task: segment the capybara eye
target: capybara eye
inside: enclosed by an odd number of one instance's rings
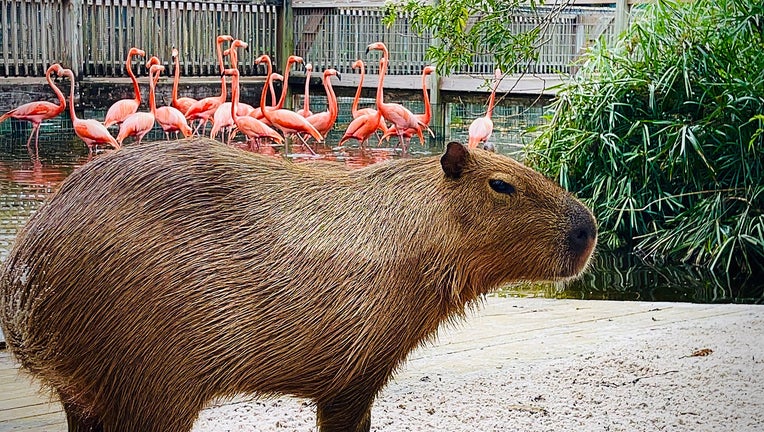
[[[488,180],[491,188],[495,191],[499,193],[510,195],[515,192],[515,187],[510,184],[504,181],[496,179]]]

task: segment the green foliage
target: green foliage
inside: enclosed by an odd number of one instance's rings
[[[558,93],[549,123],[541,127],[539,138],[527,148],[528,162],[586,200],[596,213],[600,226],[600,245],[612,248],[631,247],[648,257],[687,262],[708,267],[749,272],[760,269],[764,260],[764,79],[764,6],[760,0],[700,0],[681,2],[659,0],[648,5],[612,48],[601,41],[586,54],[578,74]]]
[[[511,20],[522,3],[527,11],[529,2],[521,0],[495,0],[479,1],[459,0],[434,2],[430,4],[414,0],[386,3],[383,23],[390,26],[401,13],[411,17],[412,30],[420,35],[429,32],[440,42],[429,47],[426,54],[428,58],[435,63],[439,73],[446,75],[465,65],[472,66],[477,55],[491,55],[499,68],[504,71],[512,70],[517,64],[526,64],[539,56],[536,48],[540,42],[540,32],[543,27],[543,21],[550,19],[552,15],[539,17],[539,26],[526,32],[518,33],[514,31]],[[536,2],[531,0],[530,7],[535,8]]]

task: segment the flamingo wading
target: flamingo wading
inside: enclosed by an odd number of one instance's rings
[[[66,102],[63,94],[59,88],[53,82],[51,76],[54,72],[57,75],[62,68],[60,64],[56,63],[48,68],[46,72],[46,80],[58,98],[58,104],[45,101],[35,101],[24,104],[0,116],[0,123],[9,118],[32,122],[33,127],[27,142],[29,148],[32,137],[35,136],[35,148],[37,148],[41,123],[45,120],[51,119],[62,113],[66,107]]]

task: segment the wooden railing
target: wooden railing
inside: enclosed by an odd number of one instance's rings
[[[84,0],[82,20],[83,45],[89,49],[83,54],[85,75],[92,76],[124,75],[125,55],[131,46],[136,46],[146,51],[147,55],[156,55],[166,62],[170,62],[172,46],[178,48],[183,75],[219,75],[215,44],[216,35],[229,34],[250,44],[249,49],[241,53],[239,59],[240,70],[244,74],[254,73],[253,58],[262,53],[268,53],[275,57],[277,50],[277,7],[261,4],[240,4],[224,2],[128,0]]]
[[[343,73],[356,73],[350,67],[354,60],[365,57],[366,45],[378,41],[386,42],[391,58],[388,75],[417,75],[428,62],[425,57],[426,49],[435,42],[428,34],[420,36],[411,31],[408,17],[400,14],[392,27],[387,29],[381,22],[384,11],[380,8],[319,8],[295,7],[294,12],[295,24],[293,30],[296,53],[314,65],[314,71],[332,67]],[[602,36],[612,37],[615,10],[607,8],[566,8],[562,13],[550,7],[539,7],[534,9],[519,9],[511,20],[511,29],[518,33],[540,28],[538,60],[528,64],[524,63],[517,64],[513,73],[547,74],[572,72],[572,63],[592,41]],[[491,75],[495,67],[491,53],[474,56],[473,65],[460,68],[455,73],[469,75]],[[378,74],[378,63],[367,61],[367,73]]]
[[[160,58],[169,65],[172,47],[179,48],[181,65],[184,75],[218,75],[214,37],[220,34],[230,34],[249,43],[251,48],[240,56],[240,68],[243,74],[254,74],[254,57],[261,53],[269,53],[277,60],[278,8],[264,3],[239,4],[224,1],[100,0],[0,0],[0,74],[4,76],[42,76],[50,63],[60,62],[86,76],[124,76],[124,63],[126,54],[132,45]]]
[[[42,76],[49,65],[60,60],[64,42],[60,35],[63,27],[62,1],[58,0],[43,0],[31,1],[9,0],[0,0],[0,75],[7,76]]]
[[[230,34],[249,43],[251,48],[240,56],[240,68],[244,75],[258,73],[252,63],[255,56],[261,53],[272,54],[275,66],[281,64],[280,54],[291,46],[284,42],[282,25],[292,32],[295,53],[314,65],[315,71],[333,67],[344,73],[355,73],[350,66],[355,59],[365,58],[366,45],[376,41],[385,41],[390,51],[389,75],[418,75],[426,64],[425,53],[434,41],[426,34],[421,36],[411,32],[409,18],[401,14],[390,29],[382,24],[383,10],[378,6],[354,7],[305,7],[308,3],[295,3],[289,13],[262,0],[258,3],[238,3],[227,0],[0,0],[0,74],[6,76],[42,76],[47,66],[53,62],[62,62],[80,75],[97,77],[124,76],[124,58],[130,46],[137,46],[169,63],[171,47],[179,48],[182,72],[186,76],[213,76],[218,73],[214,43],[217,34]],[[540,7],[535,10],[521,8],[511,20],[512,29],[519,32],[536,27],[542,28],[538,60],[528,65],[519,65],[514,72],[541,74],[574,72],[571,64],[595,38],[612,35],[615,10],[606,8],[565,8],[562,12],[550,15],[551,7]],[[473,65],[459,69],[456,73],[464,75],[490,75],[494,68],[491,54],[475,56]],[[376,61],[367,61],[368,74],[379,73]],[[294,20],[279,23],[290,14]]]
[[[294,23],[293,34],[295,46],[295,53],[314,65],[314,71],[333,67],[341,73],[354,73],[350,67],[356,59],[366,58],[365,53],[366,47],[373,42],[382,41],[387,45],[391,60],[388,73],[392,75],[418,75],[427,63],[425,59],[425,53],[431,42],[430,36],[421,37],[412,32],[409,25],[409,17],[400,15],[391,29],[382,24],[382,11],[378,9],[338,8],[295,8],[294,13]],[[376,62],[366,62],[367,74],[377,74],[379,66]]]

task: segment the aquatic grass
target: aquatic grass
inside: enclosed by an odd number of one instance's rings
[[[628,29],[610,47],[602,39],[579,61],[579,73],[565,84],[552,104],[553,112],[546,123],[535,130],[539,137],[526,148],[526,161],[577,194],[593,209],[600,223],[600,245],[609,249],[627,248],[654,262],[678,261],[720,270],[752,272],[760,269],[764,260],[764,165],[764,14],[764,5],[754,0],[700,0],[692,2],[661,1],[644,5]]]

